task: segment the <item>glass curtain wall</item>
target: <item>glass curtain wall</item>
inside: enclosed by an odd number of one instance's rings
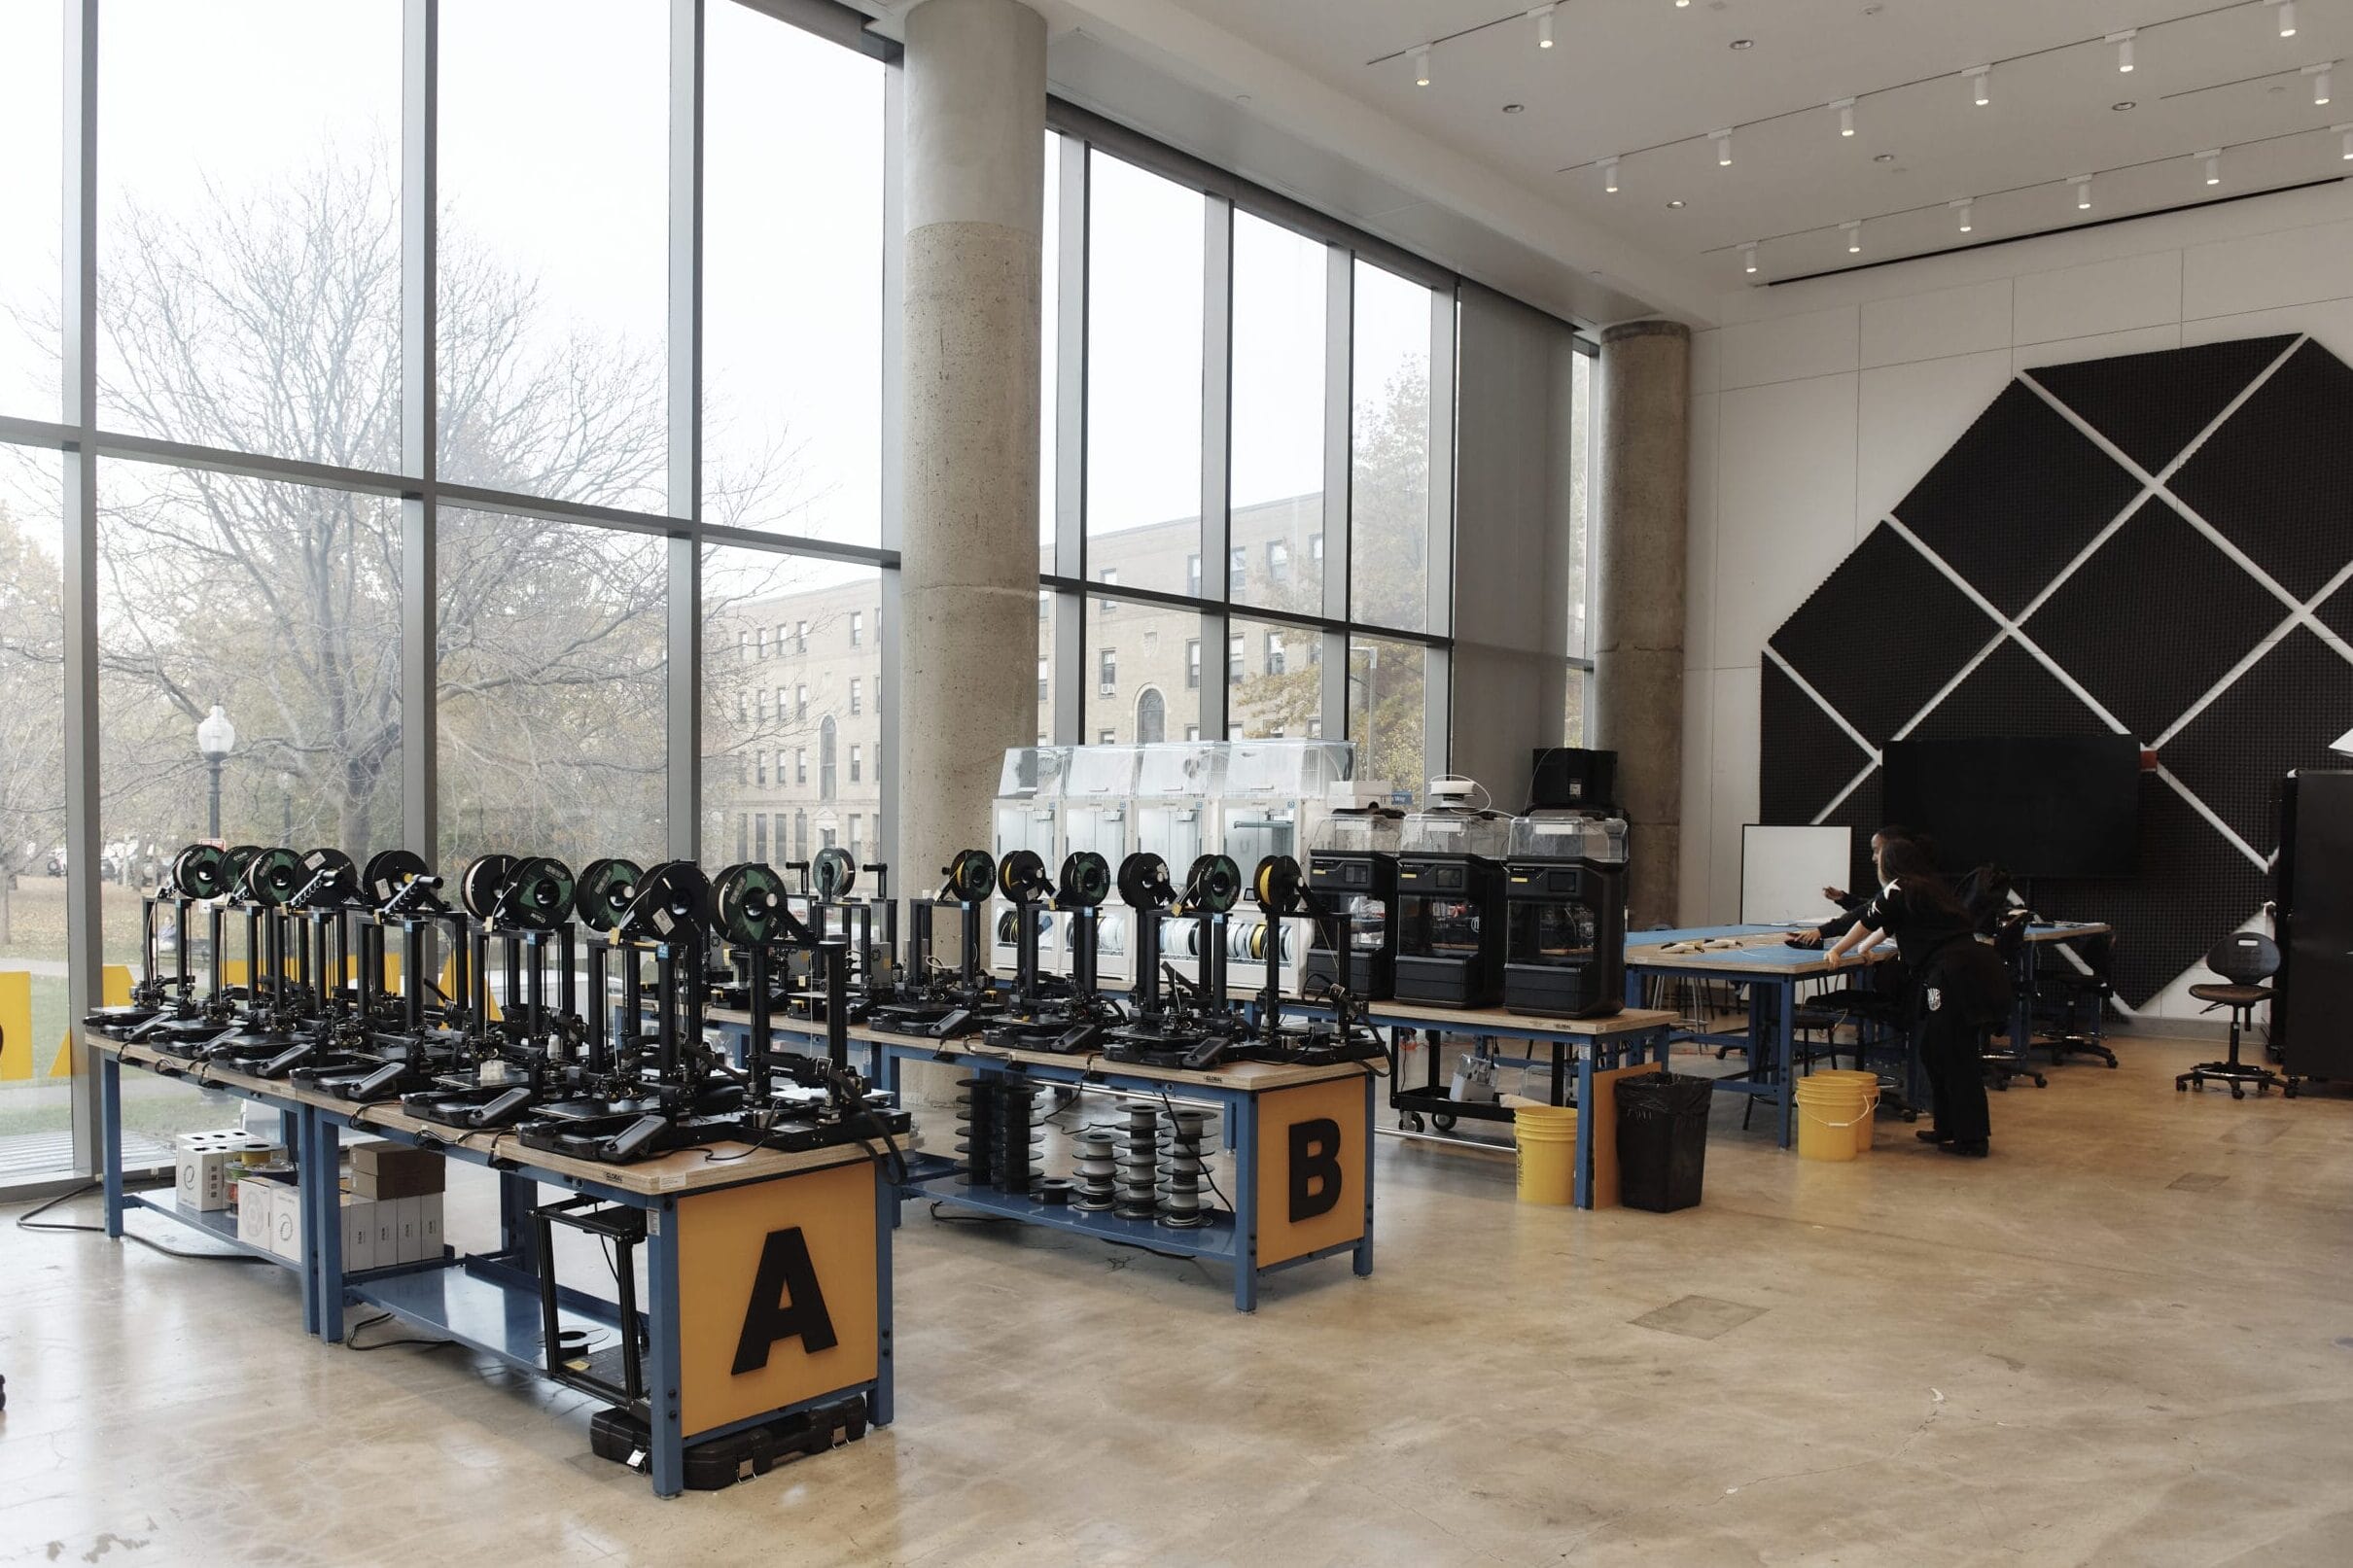
[[[140,960],[139,897],[176,848],[198,837],[369,853],[405,845],[451,873],[477,853],[793,859],[827,842],[887,857],[893,789],[883,644],[896,560],[884,478],[889,183],[896,169],[886,99],[896,49],[814,7],[798,23],[740,0],[474,0],[430,11],[399,0],[107,0],[103,7],[30,0],[0,15],[0,1186],[93,1163],[95,1101],[64,1045],[67,1018],[128,985]],[[235,1114],[178,1087],[125,1105],[134,1157]],[[194,731],[217,708],[234,738],[208,757]],[[96,587],[89,606],[64,593],[77,565]],[[94,91],[94,132],[85,137],[72,100]],[[90,175],[95,206],[67,202]]]
[[[1046,147],[1048,171],[1084,170],[1083,192],[1057,184],[1043,242],[1063,306],[1046,320],[1085,323],[1082,386],[1055,388],[1048,353],[1048,427],[1084,436],[1083,463],[1047,468],[1041,516],[1041,581],[1053,605],[1040,641],[1040,732],[1066,743],[1325,735],[1379,743],[1379,760],[1359,750],[1359,770],[1414,795],[1444,764],[1451,631],[1453,281],[1450,276],[1149,144],[1070,113]],[[1055,621],[1081,616],[1079,636],[1052,636]],[[1053,703],[1046,694],[1072,682],[1080,701]],[[1084,526],[1057,531],[1075,504]]]

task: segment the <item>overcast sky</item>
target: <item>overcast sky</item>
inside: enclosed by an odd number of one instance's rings
[[[722,470],[781,442],[794,452],[802,505],[783,526],[813,537],[872,541],[879,513],[884,73],[880,64],[730,3],[711,7],[707,63],[705,309],[706,461]],[[662,0],[455,0],[441,9],[441,194],[451,225],[540,284],[544,331],[660,349],[666,333],[666,6]],[[107,0],[101,42],[101,223],[125,198],[191,218],[327,160],[398,159],[401,71],[399,0]],[[1198,496],[1203,196],[1099,156],[1093,179],[1089,506],[1098,533],[1194,513]],[[1323,248],[1246,215],[1236,225],[1234,502],[1244,505],[1321,488]],[[0,305],[35,309],[56,294],[60,7],[32,0],[0,2]],[[1428,343],[1426,293],[1358,289],[1359,387],[1367,389]],[[0,409],[53,418],[53,371],[8,323],[0,327]]]

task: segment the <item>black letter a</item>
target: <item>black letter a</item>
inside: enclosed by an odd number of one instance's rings
[[[1337,1122],[1326,1117],[1295,1123],[1289,1129],[1289,1219],[1293,1224],[1326,1213],[1334,1207],[1341,1197],[1342,1170],[1338,1158],[1340,1132]]]
[[[771,1232],[764,1245],[731,1370],[736,1376],[766,1367],[771,1345],[779,1340],[800,1337],[806,1353],[833,1349],[837,1342],[800,1227]]]

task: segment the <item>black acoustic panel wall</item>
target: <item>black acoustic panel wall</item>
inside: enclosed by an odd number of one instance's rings
[[[1847,886],[1848,890],[1868,889],[1876,884],[1876,870],[1872,862],[1870,839],[1885,823],[1882,775],[1876,769],[1824,819],[1824,825],[1842,825],[1850,828],[1852,852]]]
[[[2267,893],[2267,874],[2224,840],[2173,787],[2152,776],[2143,779],[2137,875],[2130,879],[2068,880],[2045,879],[2030,888],[2034,908],[2052,918],[2105,921],[2117,927],[2116,983],[2127,1003],[2142,1004],[2201,959],[2210,947],[2255,913]]]
[[[2129,503],[2140,487],[2137,481],[2030,388],[2015,380],[1895,509],[1894,516],[2006,614],[2016,615]]]
[[[2282,366],[2175,476],[2173,491],[2292,593],[2305,600],[2318,593],[2346,563],[2348,532],[2353,530],[2353,368],[2308,341]]]
[[[2319,606],[2315,612],[2319,619],[2341,639],[2353,642],[2353,580],[2348,580]]]
[[[1808,823],[1873,759],[1773,660],[1767,659],[1761,671],[1761,722],[1765,729],[1787,737],[1788,765],[1760,779],[1760,813],[1764,821]]]
[[[2151,474],[2159,473],[2295,340],[2289,335],[2228,342],[2040,368],[2027,372]]]
[[[2144,743],[2153,742],[2238,663],[2286,614],[2283,607],[2162,497],[2152,497],[2024,623],[2023,631]],[[2116,636],[2118,623],[2162,629],[2160,647],[2144,638]]]
[[[2167,442],[2192,439],[2244,390],[2248,395],[2149,501],[2072,574],[2083,548],[2142,488],[2127,468],[2052,409],[2041,393],[2014,381],[1896,511],[1913,536],[1878,529],[1774,636],[1773,645],[1876,748],[1911,722],[1923,680],[1942,696],[1909,732],[1923,739],[2090,732],[2106,727],[2089,703],[2097,703],[2143,742],[2160,747],[2165,778],[2144,777],[2140,857],[2133,877],[2035,884],[2033,901],[2050,913],[2108,920],[2120,926],[2119,994],[2142,1005],[2261,907],[2278,779],[2290,767],[2336,764],[2326,746],[2353,725],[2353,580],[2316,610],[2333,640],[2298,626],[2259,660],[2246,658],[2293,613],[2258,572],[2308,600],[2353,567],[2353,370],[2307,340],[2277,366],[2283,341],[2271,338],[2030,372],[2105,438],[2161,474]],[[1787,714],[1802,687],[1765,681],[1761,703],[1761,796],[1767,821],[1813,821],[1834,766],[1821,757],[1824,721]],[[2049,588],[2035,614],[1991,649],[1988,617],[1941,609],[1922,570],[1942,575],[1941,563],[2013,615]],[[1883,797],[1877,770],[1823,818],[1855,828],[1858,852],[1880,819]],[[1884,690],[1839,673],[1871,660],[1889,661]]]
[[[1893,529],[1878,525],[1772,638],[1772,646],[1843,715],[1866,736],[1878,740],[1909,720],[1998,630],[1994,621]]]
[[[1995,736],[2048,736],[2111,732],[2109,727],[2046,667],[2013,638],[2007,638],[1903,738],[1928,741]]]
[[[2344,761],[2329,751],[2330,743],[2353,727],[2353,667],[2306,627],[2298,626],[2160,750],[2159,761],[2259,853],[2267,855],[2276,845],[2276,784],[2293,767],[2332,767]]]

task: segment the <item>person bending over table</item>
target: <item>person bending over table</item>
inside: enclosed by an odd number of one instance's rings
[[[1869,896],[1826,886],[1820,890],[1828,900],[1839,907],[1840,913],[1816,926],[1794,933],[1788,939],[1791,944],[1803,948],[1814,948],[1834,939],[1848,926],[1870,901]],[[1875,860],[1885,843],[1899,838],[1927,847],[1930,842],[1926,836],[1905,826],[1889,823],[1874,833],[1870,845]],[[1933,849],[1924,848],[1923,853],[1933,861]]]
[[[1915,988],[1922,1028],[1921,1060],[1931,1090],[1934,1128],[1915,1134],[1951,1154],[1982,1158],[1989,1154],[1989,1112],[1978,1042],[1982,1030],[2006,1019],[2011,1000],[2008,971],[1990,947],[1976,940],[1972,917],[1938,877],[1929,858],[1915,843],[1889,838],[1879,845],[1874,857],[1882,886],[1826,956],[1835,963],[1892,935],[1908,983]]]

